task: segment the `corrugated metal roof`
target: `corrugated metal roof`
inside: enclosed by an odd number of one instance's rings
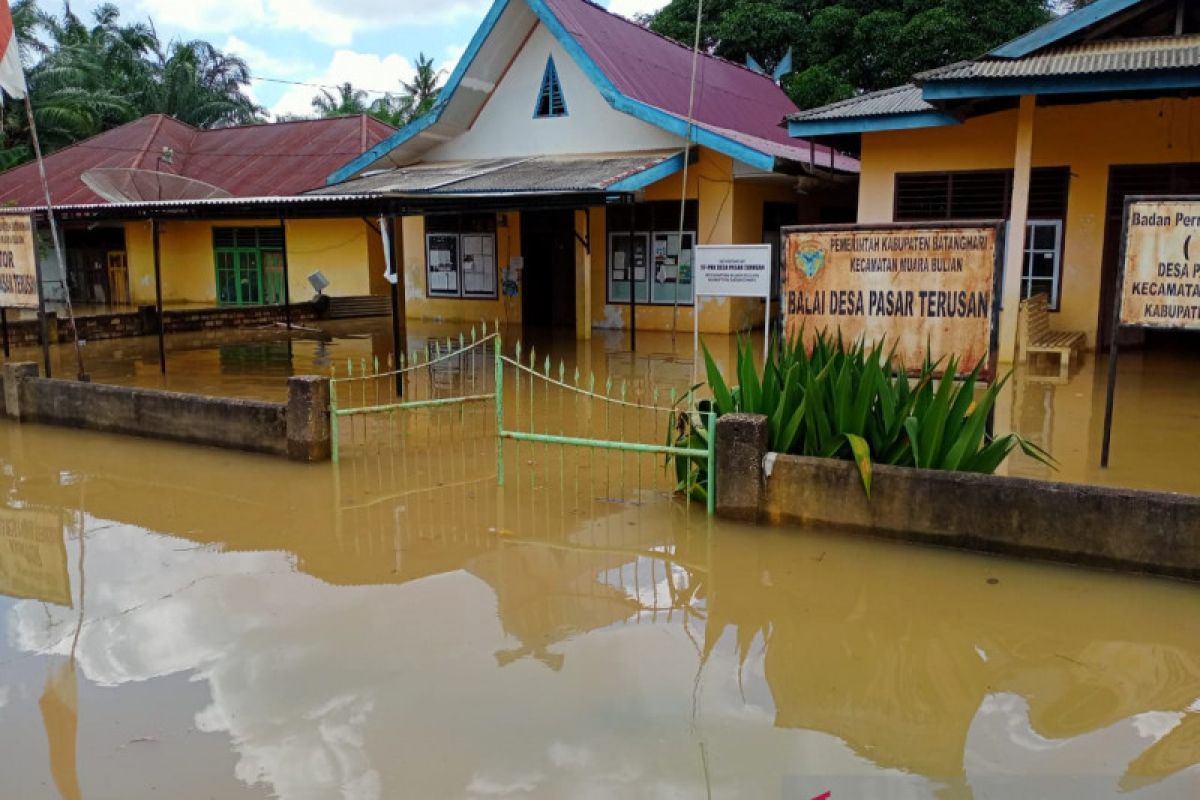
[[[117,211],[124,210],[176,209],[191,208],[218,208],[224,206],[244,206],[327,205],[376,199],[372,195],[338,194],[309,194],[289,196],[269,196],[165,200],[134,202],[54,203],[55,214],[100,209]],[[4,213],[29,214],[44,212],[44,203],[37,205],[3,207]]]
[[[923,100],[921,89],[913,84],[907,84],[902,86],[866,94],[825,106],[798,112],[787,118],[793,121],[803,121],[845,119],[912,113],[934,110],[933,106]]]
[[[547,0],[546,5],[621,93],[628,97],[687,119],[693,50],[644,27],[585,0]],[[698,122],[784,145],[790,151],[807,150],[807,143],[796,143],[779,123],[785,116],[796,111],[795,105],[771,78],[744,66],[703,53],[697,63],[694,117]],[[794,151],[790,157],[801,157]]]
[[[328,194],[440,195],[599,192],[623,179],[654,167],[679,154],[677,150],[629,154],[531,157],[424,163],[369,174],[312,192],[310,196]]]
[[[1013,59],[989,57],[950,65],[917,75],[916,80],[923,82],[971,79],[994,79],[1086,75],[1102,73],[1189,69],[1200,67],[1200,33],[1192,35],[1099,41],[1046,49],[1025,57]]]
[[[395,132],[392,127],[363,115],[357,116],[201,130],[164,115],[149,115],[47,155],[45,161],[54,205],[103,202],[101,198],[83,183],[79,176],[92,168],[124,168],[157,169],[212,184],[240,197],[295,195],[322,185],[329,172]],[[35,165],[31,163],[0,173],[0,203],[34,206],[45,203]],[[172,165],[157,163],[164,146],[175,151]]]

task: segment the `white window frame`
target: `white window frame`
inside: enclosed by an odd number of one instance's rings
[[[1053,267],[1051,279],[1051,290],[1048,307],[1051,311],[1059,310],[1063,241],[1063,220],[1031,219],[1026,222],[1026,233],[1022,258],[1021,284],[1023,297],[1031,296],[1035,284],[1043,284],[1046,278],[1033,275],[1033,264],[1037,256],[1049,253],[1053,254]],[[1052,228],[1054,232],[1054,248],[1035,248],[1035,231],[1039,229]]]
[[[426,284],[426,296],[432,299],[498,299],[496,259],[496,236],[494,232],[455,233],[451,232],[427,232],[425,236]],[[434,270],[431,245],[434,238],[441,239],[453,239],[455,247],[452,270]],[[479,243],[479,247],[472,247],[472,264],[481,264],[482,268],[469,270],[483,275],[488,289],[484,291],[468,290],[466,286],[467,272],[464,265],[468,240]],[[453,290],[434,288],[434,275],[450,274],[454,276],[455,286]]]

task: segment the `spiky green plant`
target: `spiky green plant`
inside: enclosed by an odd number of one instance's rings
[[[1015,448],[1053,467],[1053,458],[1041,447],[1012,432],[998,437],[989,436],[987,423],[1001,389],[1010,378],[1011,372],[978,393],[983,362],[958,381],[959,362],[951,357],[938,377],[940,364],[927,356],[914,377],[882,342],[870,346],[861,341],[848,344],[840,337],[816,336],[811,349],[805,346],[803,332],[789,342],[775,343],[761,372],[756,365],[750,341],[738,342],[735,386],[727,381],[705,346],[704,353],[708,383],[717,416],[735,412],[762,414],[768,418],[769,448],[775,452],[850,460],[857,464],[866,494],[870,495],[872,463],[992,474]],[[680,481],[707,487],[704,465],[697,460],[677,459],[676,470],[692,469],[691,480]],[[688,415],[680,415],[676,440],[691,442],[698,432]]]

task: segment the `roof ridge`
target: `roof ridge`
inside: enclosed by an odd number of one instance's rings
[[[275,120],[245,123],[218,127],[196,129],[201,133],[210,133],[229,130],[255,128],[296,124],[326,123],[363,117],[398,131],[398,128],[365,112],[339,115],[325,117],[315,117],[296,119]]]
[[[48,159],[59,154],[87,145],[95,140],[109,135],[124,128],[138,124],[151,117],[160,117],[169,118],[185,126],[195,127],[160,112],[142,116],[76,141],[66,146],[44,154],[44,159]],[[0,177],[4,176],[28,166],[35,166],[36,162],[31,160],[13,166],[0,172]]]
[[[579,2],[591,6],[600,11],[640,30],[647,32],[664,41],[689,53],[693,52],[693,48],[630,19],[607,9],[592,0],[575,0]],[[769,81],[772,85],[779,87],[772,77],[747,66],[700,49],[698,55],[716,62],[727,64],[747,72],[762,79]]]

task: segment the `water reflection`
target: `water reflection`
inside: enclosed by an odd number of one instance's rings
[[[403,464],[375,452],[345,464],[336,482],[329,470],[231,454],[29,427],[0,429],[8,507],[56,521],[69,579],[78,598],[86,548],[87,613],[40,599],[0,600],[0,686],[5,686],[4,731],[47,730],[51,749],[14,740],[0,749],[7,795],[37,798],[55,780],[62,797],[74,796],[60,765],[75,737],[81,796],[158,797],[172,772],[186,773],[200,794],[291,798],[429,796],[816,796],[831,789],[836,797],[1186,797],[1200,781],[1200,596],[1192,586],[989,559],[839,536],[725,526],[645,489],[614,497],[585,481],[557,480],[559,453],[543,464],[533,449],[512,457],[532,477],[497,491],[488,442],[439,435],[449,428],[429,418]]]

